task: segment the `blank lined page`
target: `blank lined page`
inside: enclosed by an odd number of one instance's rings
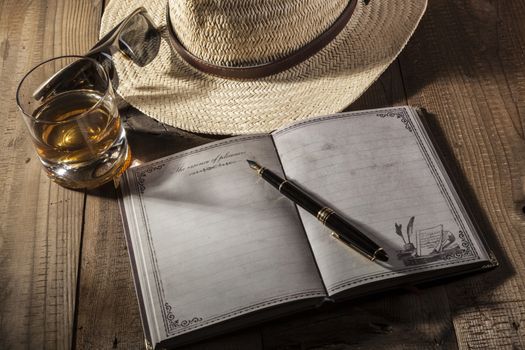
[[[326,294],[301,223],[294,206],[287,200],[282,200],[278,192],[263,181],[247,166],[246,159],[253,159],[274,169],[281,174],[280,165],[270,136],[250,136],[230,139],[207,145],[127,171],[130,191],[127,200],[126,211],[128,216],[133,216],[135,224],[133,245],[141,246],[138,259],[142,261],[141,283],[145,300],[153,300],[149,312],[161,339],[219,322],[254,311],[287,302],[322,296]]]
[[[408,107],[341,114],[309,120],[278,131],[273,135],[287,179],[294,180],[331,207],[342,214],[386,250],[390,258],[384,265],[373,262],[331,237],[329,230],[320,224],[313,216],[302,210],[300,214],[310,241],[324,281],[330,295],[361,284],[413,273],[475,262],[488,258],[470,222],[449,183],[424,132],[415,112]]]

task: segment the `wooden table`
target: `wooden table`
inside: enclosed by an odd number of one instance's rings
[[[457,349],[525,349],[525,216],[523,208],[525,201],[525,2],[517,0],[430,0],[429,8],[418,30],[402,54],[372,87],[349,109],[358,109],[405,104],[424,106],[428,110],[433,132],[457,163],[460,182],[501,264],[499,269],[413,290],[403,290],[365,298],[340,305],[279,320],[188,347],[192,349]],[[83,54],[96,40],[104,1],[98,0],[0,0],[0,109],[2,113],[0,142],[0,349],[143,349],[143,338],[127,253],[114,191],[110,185],[88,194],[64,189],[50,182],[43,173],[14,102],[16,84],[28,69],[45,58],[68,53]],[[145,158],[173,151],[208,141],[208,137],[190,135],[152,123],[155,134],[140,131],[144,124],[139,117],[130,118],[131,138],[136,156]]]

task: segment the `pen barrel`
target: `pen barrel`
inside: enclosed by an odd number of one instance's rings
[[[373,257],[377,250],[381,247],[365,235],[356,227],[336,213],[331,213],[324,222],[325,226],[335,232],[340,240],[369,257]]]
[[[275,188],[279,190],[280,185],[284,182],[286,181],[272,171],[270,170],[265,168],[261,168],[259,172],[260,176],[267,182]]]
[[[326,206],[316,200],[310,195],[300,188],[291,182],[285,181],[280,184],[278,189],[282,194],[307,211],[312,215],[316,216],[321,209]]]
[[[324,204],[318,201],[299,187],[292,183],[284,180],[279,187],[279,191],[288,198],[317,218],[322,223],[336,234],[338,239],[370,258],[373,258],[380,246],[373,241],[364,234],[355,226],[340,215],[329,208]]]
[[[283,195],[304,209],[317,218],[320,222],[333,231],[334,235],[340,240],[349,246],[373,260],[377,259],[384,261],[389,260],[383,249],[359,230],[358,228],[331,209],[311,196],[301,188],[293,183],[283,179],[271,171],[265,168],[261,168],[259,174]]]
[[[263,171],[260,172],[261,177],[280,192],[283,195],[313,215],[317,215],[318,211],[322,209],[324,205],[318,202],[302,189],[291,182],[285,180],[270,170],[263,168]]]

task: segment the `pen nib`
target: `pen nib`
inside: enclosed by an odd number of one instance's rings
[[[250,160],[247,160],[248,164],[249,164],[250,168],[256,171],[258,171],[262,168],[259,164],[254,161]]]

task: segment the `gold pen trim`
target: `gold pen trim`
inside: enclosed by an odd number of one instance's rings
[[[262,176],[262,173],[267,169],[263,167],[261,167],[258,169],[257,170],[258,175]]]
[[[330,208],[327,207],[323,207],[323,208],[319,210],[316,216],[316,217],[324,226],[326,223],[326,222],[330,216],[334,213],[334,210]]]

